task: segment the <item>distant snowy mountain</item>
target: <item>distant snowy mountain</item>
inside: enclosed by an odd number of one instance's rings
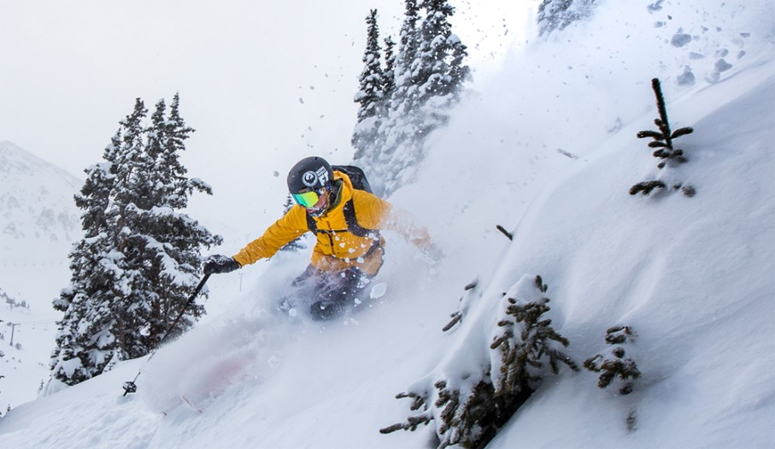
[[[0,346],[5,353],[0,367],[0,401],[0,413],[35,398],[38,385],[48,374],[47,361],[54,343],[55,321],[62,315],[51,307],[51,301],[67,283],[69,273],[67,256],[72,243],[80,237],[80,215],[72,197],[81,187],[82,181],[66,171],[41,159],[10,142],[4,140],[0,145],[0,290],[4,295],[0,300]]]
[[[71,243],[79,237],[80,227],[78,210],[73,201],[73,196],[81,187],[82,181],[66,171],[41,159],[8,141],[2,141],[0,146],[0,247],[5,250],[19,245],[20,241],[59,242]]]

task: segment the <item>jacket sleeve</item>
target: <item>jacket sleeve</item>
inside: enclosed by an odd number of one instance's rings
[[[379,198],[367,192],[354,191],[354,204],[358,221],[361,226],[370,229],[390,230],[398,233],[420,248],[425,249],[431,245],[431,239],[426,229],[415,224],[412,216],[408,212],[399,210],[386,201]]]
[[[306,213],[302,207],[297,205],[290,209],[281,219],[277,221],[268,228],[261,237],[257,238],[232,257],[242,266],[252,264],[261,259],[272,257],[280,248],[289,243],[308,231],[306,219]]]

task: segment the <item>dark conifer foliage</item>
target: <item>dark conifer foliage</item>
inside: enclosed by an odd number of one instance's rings
[[[634,381],[640,378],[641,374],[634,360],[627,356],[625,346],[633,342],[635,337],[634,333],[629,326],[617,326],[607,329],[605,340],[610,347],[605,351],[601,352],[586,360],[583,365],[586,369],[600,374],[598,388],[605,389],[617,380],[620,384],[619,393],[626,396],[634,390]]]
[[[549,298],[543,296],[537,301],[520,303],[514,298],[508,298],[508,305],[505,311],[506,317],[498,322],[498,326],[502,328],[502,334],[490,345],[491,349],[500,349],[502,356],[500,372],[496,386],[496,392],[518,393],[524,390],[534,391],[540,383],[545,359],[547,359],[552,372],[557,375],[560,363],[565,364],[574,371],[580,370],[577,366],[558,346],[567,347],[570,342],[551,327],[551,320],[543,318],[544,313],[549,311]],[[548,288],[538,275],[535,280],[537,289],[544,294]]]
[[[396,87],[395,72],[396,60],[397,56],[395,53],[395,43],[391,37],[387,36],[384,40],[384,54],[385,68],[383,72],[383,90],[385,102],[385,107],[387,107],[387,102],[392,96]]]
[[[425,156],[424,141],[430,132],[447,123],[449,111],[460,99],[463,84],[471,79],[470,69],[465,63],[467,51],[461,40],[453,33],[450,21],[455,9],[444,0],[405,0],[405,12],[396,50],[392,39],[385,39],[385,48],[381,87],[382,112],[376,115],[377,119],[361,117],[367,109],[362,105],[353,137],[356,163],[369,167],[373,187],[381,196],[387,196],[403,184],[412,180],[417,167]],[[369,29],[361,86],[355,101],[370,102],[364,83],[367,74],[374,74],[378,69],[375,63],[378,43],[372,31],[376,26],[373,11],[367,21]]]
[[[71,283],[54,302],[54,308],[64,311],[51,360],[52,378],[49,391],[57,390],[56,381],[70,386],[97,375],[110,368],[111,362],[143,356],[157,347],[170,323],[182,310],[191,291],[197,282],[201,249],[219,243],[220,239],[180,210],[187,206],[189,196],[196,191],[211,194],[211,188],[199,180],[189,179],[178,157],[185,148],[185,141],[194,130],[186,125],[179,112],[179,98],[176,94],[168,114],[164,100],[157,103],[149,125],[145,126],[147,111],[142,100],[137,98],[133,112],[120,122],[120,128],[103,154],[104,161],[86,169],[87,178],[79,195],[75,197],[76,205],[82,209],[83,239],[75,245],[70,255]],[[176,335],[186,330],[203,310],[200,305],[188,310],[170,335]]]
[[[644,195],[648,195],[655,189],[660,189],[666,187],[665,183],[659,180],[652,180],[654,181],[642,182],[637,184],[631,187],[629,191],[631,195],[635,195],[641,193]]]
[[[656,98],[659,115],[654,121],[658,129],[657,131],[651,130],[640,131],[637,135],[638,138],[653,138],[648,147],[657,149],[652,153],[654,157],[664,160],[657,165],[659,169],[677,165],[687,161],[682,149],[674,148],[674,140],[682,136],[693,133],[693,128],[685,127],[672,131],[668,119],[666,106],[659,79],[655,78],[651,81]],[[649,195],[653,190],[667,188],[666,184],[661,179],[641,182],[631,187],[630,194],[634,195],[638,193]],[[684,186],[680,183],[676,183],[672,186],[674,190],[682,189],[685,196],[692,197],[696,192],[693,186]]]
[[[444,97],[448,95],[457,95],[460,83],[469,77],[469,68],[462,63],[467,54],[467,50],[458,37],[452,34],[452,27],[449,21],[454,12],[454,8],[445,0],[424,0],[422,4],[425,14],[420,30],[420,42],[413,72],[413,84],[418,87],[418,102],[423,105],[433,97]]]
[[[367,26],[367,41],[366,48],[363,58],[364,68],[359,78],[359,90],[356,94],[354,100],[360,105],[357,116],[357,123],[352,139],[352,145],[356,150],[355,157],[358,158],[360,154],[368,149],[376,141],[380,120],[386,115],[385,104],[385,77],[382,66],[382,55],[379,40],[379,28],[377,22],[377,10],[373,8],[366,20]]]
[[[660,117],[654,121],[659,131],[646,130],[640,131],[637,135],[638,138],[651,138],[654,140],[648,144],[650,148],[658,148],[653,154],[656,158],[667,159],[658,165],[660,169],[664,168],[668,161],[673,161],[678,164],[687,161],[682,150],[673,147],[673,141],[679,137],[693,133],[693,128],[689,127],[684,127],[674,131],[671,131],[667,114],[666,106],[659,79],[655,78],[652,81],[652,87],[656,97],[658,109]]]
[[[499,362],[493,363],[480,373],[467,373],[466,379],[462,381],[454,376],[434,381],[432,388],[424,388],[425,382],[418,383],[411,391],[399,394],[397,398],[412,398],[411,410],[416,413],[408,417],[407,421],[381,429],[381,433],[389,433],[399,430],[415,430],[418,426],[437,421],[438,448],[457,446],[467,448],[483,448],[508,421],[540,385],[546,373],[546,362],[554,374],[558,374],[560,365],[564,364],[574,371],[578,371],[578,366],[559,348],[568,346],[569,342],[551,327],[551,320],[542,316],[550,310],[547,304],[550,300],[543,295],[548,289],[539,276],[535,278],[532,286],[521,281],[516,284],[515,297],[505,297],[504,310],[499,311],[498,326],[500,330],[488,349],[496,353],[491,355],[490,360]],[[444,330],[452,328],[461,321],[465,311],[463,306]],[[467,290],[467,296],[477,288],[474,282]]]
[[[391,99],[391,102],[405,98],[412,84],[411,68],[419,48],[421,39],[419,34],[418,23],[421,19],[420,14],[420,7],[416,0],[405,0],[405,8],[404,19],[399,34],[399,50],[396,58],[395,71],[395,81],[397,88],[402,90],[396,98]],[[391,109],[395,109],[395,105],[391,105]]]

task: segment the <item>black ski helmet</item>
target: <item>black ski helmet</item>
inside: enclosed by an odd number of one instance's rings
[[[312,156],[301,160],[293,166],[289,172],[287,179],[288,188],[291,194],[295,194],[305,191],[323,189],[330,190],[333,179],[333,170],[330,164],[322,157]]]

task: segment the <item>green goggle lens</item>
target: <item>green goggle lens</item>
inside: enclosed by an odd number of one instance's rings
[[[306,208],[312,208],[319,201],[320,195],[314,191],[304,192],[305,193],[292,194],[294,201],[298,204]]]

